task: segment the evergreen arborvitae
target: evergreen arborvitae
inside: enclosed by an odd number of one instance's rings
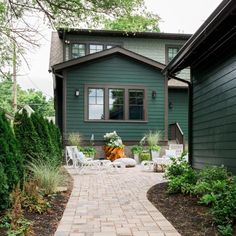
[[[9,204],[9,187],[7,181],[8,183],[8,180],[6,174],[5,174],[3,165],[0,162],[0,181],[1,179],[0,184],[0,210],[7,208]]]
[[[1,193],[0,201],[1,201],[5,202],[5,203],[1,204],[5,206],[6,201],[6,197],[9,193],[14,187],[16,185],[23,179],[24,170],[23,165],[23,160],[21,154],[20,156],[19,148],[18,144],[11,127],[10,124],[3,113],[1,113],[0,116],[0,161],[1,165],[0,176],[0,182],[3,181],[3,183],[1,183],[2,190],[0,191]],[[6,191],[7,188],[7,193]]]
[[[31,119],[37,133],[41,141],[42,147],[46,157],[50,159],[48,160],[53,160],[58,159],[57,156],[57,150],[53,144],[53,142],[50,133],[49,128],[47,124],[48,121],[41,115],[37,113],[35,113],[31,115]]]
[[[23,156],[24,154],[24,161],[27,162],[44,158],[44,154],[40,138],[35,130],[34,126],[31,119],[25,110],[23,110],[22,114],[16,114],[15,119],[14,128],[16,137],[20,145],[20,149]]]
[[[56,125],[54,124],[52,123],[54,122],[48,122],[47,120],[47,124],[50,136],[51,136],[52,143],[54,147],[58,162],[61,162],[62,154],[61,147],[62,149],[61,141],[61,137],[60,132]]]

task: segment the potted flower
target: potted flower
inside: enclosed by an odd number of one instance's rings
[[[139,156],[142,151],[143,151],[143,147],[139,145],[135,145],[131,147],[131,151],[134,156],[135,161],[138,163],[139,163]]]
[[[108,159],[112,161],[119,158],[124,157],[125,157],[124,150],[124,146],[122,142],[122,140],[114,130],[113,132],[107,133],[104,136],[105,144],[104,149],[107,160]]]
[[[152,159],[159,157],[160,149],[161,149],[159,145],[158,144],[162,136],[162,135],[160,131],[148,131],[150,132],[145,135],[145,138],[149,147],[149,148],[151,155]]]

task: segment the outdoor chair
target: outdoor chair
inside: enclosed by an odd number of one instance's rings
[[[76,162],[75,167],[79,169],[79,173],[82,174],[86,172],[87,169],[87,171],[91,170],[100,171],[101,162],[98,160],[93,160],[92,158],[88,158],[81,152],[76,148],[74,148],[73,151],[75,156],[74,160],[75,164]]]
[[[78,147],[75,146],[66,146],[65,151],[65,157],[66,165],[69,166],[69,163],[73,163],[72,164],[75,168],[75,164],[76,164],[74,160],[74,149]]]

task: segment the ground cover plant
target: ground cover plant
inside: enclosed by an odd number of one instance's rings
[[[209,214],[212,220],[217,227],[220,234],[226,236],[233,235],[233,225],[236,219],[236,178],[222,166],[218,167],[215,166],[211,167],[207,167],[201,171],[197,171],[191,168],[191,167],[182,157],[176,158],[178,159],[173,159],[173,163],[167,169],[165,176],[169,181],[168,184],[168,192],[171,194],[175,194],[180,193],[185,194],[189,194],[197,197],[198,203],[209,207]]]

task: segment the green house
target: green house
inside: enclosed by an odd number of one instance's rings
[[[172,75],[186,67],[191,67],[190,106],[190,134],[189,141],[190,159],[194,167],[200,169],[207,165],[224,165],[235,174],[236,172],[236,22],[236,6],[235,1],[228,0],[224,0],[199,29],[189,40],[176,56],[169,64],[165,70],[165,74]]]
[[[189,79],[189,70],[184,70],[176,77],[166,77],[161,73],[165,66],[177,53],[190,36],[185,34],[147,33],[129,33],[114,31],[65,30],[61,29],[52,34],[50,61],[50,70],[53,74],[54,82],[56,121],[62,132],[65,140],[69,133],[79,132],[83,137],[87,143],[93,134],[96,145],[103,145],[103,134],[116,130],[126,145],[131,145],[139,142],[143,135],[150,130],[159,130],[163,132],[163,144],[167,144],[168,139],[177,139],[177,137],[172,137],[175,129],[184,134],[185,143],[188,138],[188,85],[185,81]]]

